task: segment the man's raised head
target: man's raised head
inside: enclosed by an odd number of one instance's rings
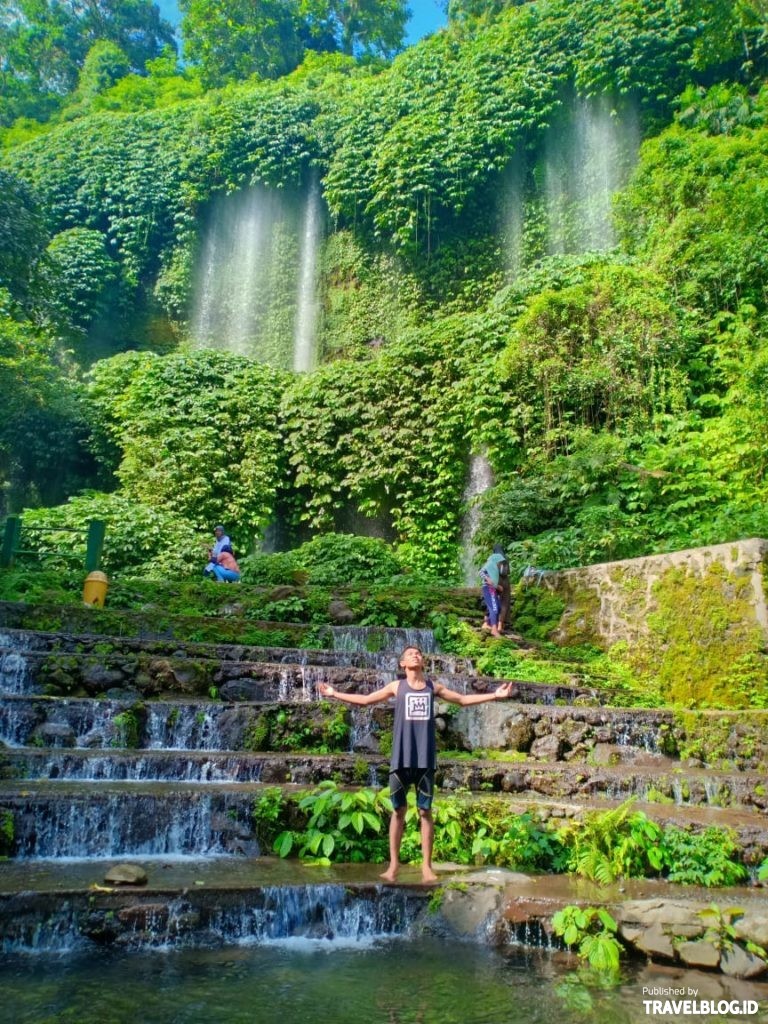
[[[415,645],[408,645],[403,650],[400,656],[399,663],[402,668],[418,668],[423,666],[424,657],[423,653],[419,647]]]

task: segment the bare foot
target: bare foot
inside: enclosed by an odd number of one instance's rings
[[[438,881],[438,877],[431,868],[422,867],[422,879],[423,883],[428,884],[434,883]]]
[[[391,884],[395,883],[397,879],[397,869],[390,868],[379,876],[382,880]]]

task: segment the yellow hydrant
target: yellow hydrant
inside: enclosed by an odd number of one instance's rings
[[[84,604],[95,607],[103,607],[105,602],[106,595],[108,587],[108,577],[102,571],[93,571],[86,577],[83,590],[83,600]]]

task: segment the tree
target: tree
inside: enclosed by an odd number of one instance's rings
[[[61,98],[77,86],[79,73],[92,46],[101,40],[113,43],[123,51],[132,70],[142,71],[146,62],[159,54],[163,46],[174,44],[174,27],[161,18],[158,6],[150,0],[0,0],[0,124],[9,124],[19,116],[46,117],[55,110]]]
[[[182,25],[186,58],[199,65],[205,83],[214,86],[232,80],[242,80],[254,74],[275,79],[298,66],[306,49],[360,56],[391,56],[401,49],[409,11],[404,0],[229,0],[225,5],[218,0],[181,0],[180,6],[185,15]]]
[[[301,0],[300,8],[304,23],[303,32],[308,34],[307,48],[327,50],[338,50],[347,55],[358,55],[391,57],[402,48],[406,22],[410,13],[404,0]]]
[[[119,46],[109,40],[100,40],[93,45],[89,51],[80,72],[76,99],[86,104],[111,87],[130,71],[130,63],[127,56]]]
[[[482,19],[491,19],[509,7],[522,5],[530,0],[443,0],[443,6],[447,13],[451,23],[477,20]]]
[[[229,80],[243,80],[255,74],[268,78],[275,78],[292,70],[300,62],[301,48],[297,33],[298,0],[229,0],[225,5],[218,0],[181,0],[180,7],[184,15],[182,26],[185,57],[199,67],[204,83],[209,86],[218,86]]]
[[[8,293],[0,287],[0,407],[3,411],[0,421],[0,516],[19,509],[23,505],[56,502],[82,485],[86,476],[94,470],[92,460],[85,450],[84,442],[87,431],[80,411],[79,386],[57,363],[53,343],[28,321],[17,321],[8,314]]]

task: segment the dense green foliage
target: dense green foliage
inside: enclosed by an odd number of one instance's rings
[[[187,4],[188,39],[204,75],[180,69],[156,30],[142,65],[115,26],[88,36],[57,123],[8,129],[0,205],[0,276],[9,293],[6,361],[0,394],[10,411],[0,442],[8,507],[49,502],[86,485],[121,488],[117,500],[173,518],[179,538],[224,519],[243,552],[273,518],[281,520],[282,542],[295,545],[310,532],[375,533],[395,542],[386,558],[419,577],[455,578],[468,457],[486,451],[496,482],[482,500],[478,544],[505,543],[516,570],[530,563],[554,568],[767,532],[766,166],[765,7],[745,0],[634,3],[582,0],[450,5],[451,27],[403,53],[390,66],[357,62],[346,54],[396,49],[401,4],[370,7],[319,0],[281,7],[296,22],[256,32],[272,5],[251,5],[227,25],[203,21],[203,1]],[[219,197],[253,184],[299,195],[316,173],[332,220],[320,260],[321,362],[317,371],[294,378],[234,357],[186,350],[202,227]],[[579,116],[613,139],[625,125],[623,149],[611,157],[623,176],[635,157],[631,133],[645,134],[635,171],[616,201],[616,248],[598,231],[593,254],[574,227],[590,213],[577,197],[552,199],[552,166],[571,167],[556,138]],[[87,430],[101,469],[81,482],[71,467],[56,492],[43,490],[19,454],[31,402],[48,417],[37,430],[52,453],[63,438],[86,469],[81,440]],[[99,360],[81,390],[70,352],[83,364]],[[244,76],[288,71],[308,51],[303,64],[276,82]],[[522,225],[515,243],[507,211],[513,198]],[[33,351],[43,377],[20,369]],[[137,2],[124,16],[144,17]]]
[[[464,423],[455,399],[456,371],[445,357],[438,336],[411,336],[382,350],[374,361],[336,362],[320,367],[317,372],[295,381],[285,394],[283,409],[290,462],[294,468],[297,499],[301,504],[300,518],[316,528],[333,527],[335,512],[351,504],[367,517],[386,516],[406,547],[402,555],[418,570],[436,571],[446,566],[446,539],[458,535],[464,467],[462,445]]]
[[[436,860],[464,864],[490,864],[520,870],[576,873],[606,886],[617,879],[663,875],[681,883],[707,886],[734,885],[747,874],[731,832],[713,827],[698,832],[669,825],[663,828],[631,808],[632,800],[610,811],[593,811],[563,827],[537,820],[533,815],[512,813],[501,799],[489,797],[468,801],[455,796],[443,796],[434,808]],[[254,803],[253,813],[257,831],[273,840],[275,852],[284,858],[292,854],[321,863],[344,861],[382,862],[387,856],[386,822],[392,808],[385,790],[360,789],[346,793],[330,780],[307,792],[288,797],[270,789]],[[409,799],[401,855],[405,862],[421,859],[416,798]],[[579,936],[568,929],[573,925],[586,934],[603,930],[589,915],[580,923],[566,913],[560,931],[569,945],[579,941]],[[604,919],[601,923],[611,932],[616,930]]]
[[[256,584],[277,584],[289,582],[300,582],[315,586],[342,586],[362,583],[367,584],[388,583],[403,572],[403,567],[388,544],[376,538],[339,534],[324,534],[288,552],[268,555],[258,554],[242,560],[241,565],[249,582]]]
[[[235,0],[223,5],[215,0],[181,0],[180,6],[185,16],[182,23],[186,57],[199,68],[205,85],[218,85],[229,80],[242,80],[254,75],[272,79],[291,71],[300,63],[305,50],[340,52],[345,54],[390,55],[401,49],[407,13],[404,0]]]
[[[92,461],[86,449],[87,428],[81,402],[81,387],[70,372],[63,368],[51,340],[28,322],[20,322],[11,315],[14,304],[7,292],[0,288],[0,401],[3,411],[0,424],[0,515],[26,504],[53,504],[82,487],[93,473]]]
[[[55,528],[84,531],[92,519],[105,521],[109,540],[105,548],[102,564],[105,571],[142,574],[150,578],[162,579],[187,573],[203,564],[205,534],[195,531],[189,523],[171,511],[150,503],[129,499],[122,493],[105,494],[87,491],[52,509],[29,509],[23,514],[24,539],[48,567],[81,568],[83,563],[85,543],[84,534],[56,533]]]
[[[75,87],[93,49],[103,55],[105,44],[122,53],[123,73],[130,67],[143,70],[146,61],[156,56],[164,43],[169,44],[173,39],[173,27],[161,18],[157,5],[149,0],[100,0],[86,4],[68,0],[3,0],[0,4],[0,124],[7,124],[18,116],[36,117],[56,110],[62,97]],[[84,77],[93,79],[96,61],[92,59]]]
[[[186,519],[200,529],[209,529],[220,520],[237,525],[245,539],[268,521],[272,512],[276,485],[283,469],[276,422],[281,378],[267,367],[220,353],[201,352],[190,355],[162,358],[150,353],[129,353],[95,366],[89,396],[106,431],[102,451],[115,444],[122,456],[116,471],[127,497]]]

